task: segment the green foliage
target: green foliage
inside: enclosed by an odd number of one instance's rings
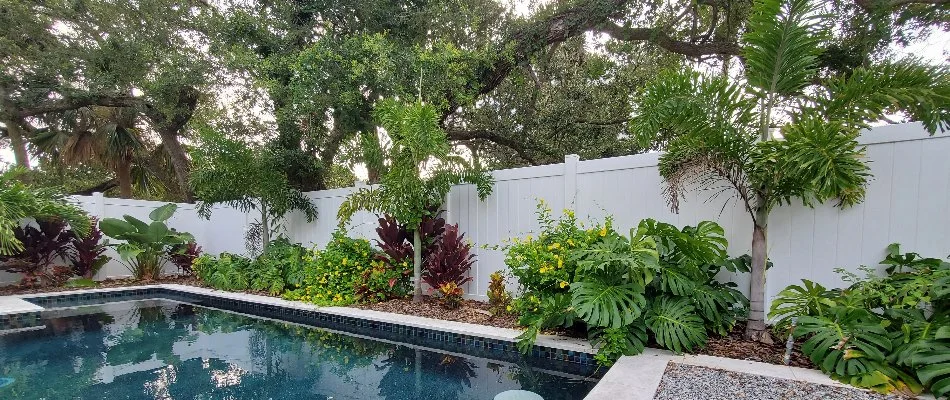
[[[281,158],[271,150],[229,138],[206,127],[201,133],[201,143],[192,151],[193,169],[191,176],[191,184],[199,201],[197,210],[202,217],[210,218],[214,204],[226,204],[244,212],[256,211],[259,215],[259,223],[261,249],[265,251],[272,238],[277,236],[280,221],[291,211],[301,211],[308,222],[312,222],[318,215],[315,205],[299,190],[291,187],[286,173],[280,168]]]
[[[23,250],[23,243],[15,237],[14,230],[19,227],[23,220],[28,218],[41,219],[59,218],[68,223],[72,231],[76,232],[80,237],[84,237],[90,233],[91,225],[89,218],[80,208],[67,202],[61,194],[45,189],[34,189],[20,182],[17,178],[23,171],[16,169],[11,169],[0,174],[0,255],[11,255]]]
[[[728,193],[749,213],[758,234],[753,236],[752,288],[753,302],[764,303],[764,276],[767,263],[767,228],[770,211],[797,198],[808,205],[836,199],[844,207],[861,201],[870,175],[863,148],[856,139],[861,129],[889,114],[901,112],[922,123],[931,134],[950,125],[950,113],[945,112],[950,94],[950,70],[945,66],[928,66],[914,59],[878,62],[816,82],[824,43],[828,38],[831,19],[809,0],[757,0],[753,3],[742,50],[745,65],[743,79],[731,80],[723,76],[678,69],[661,75],[642,89],[632,133],[645,145],[649,142],[666,150],[658,166],[667,186],[664,192],[673,210],[678,212],[680,199],[689,191],[710,191],[713,198]],[[764,314],[750,315],[749,336],[758,336],[764,325]]]
[[[354,303],[358,300],[357,287],[361,282],[365,272],[379,266],[382,262],[376,261],[377,251],[371,247],[370,243],[363,239],[354,239],[347,237],[343,231],[338,231],[333,234],[332,239],[323,250],[314,250],[304,258],[305,262],[303,276],[303,282],[298,289],[286,293],[282,296],[287,299],[307,301],[320,305],[345,305]]]
[[[791,285],[781,291],[771,305],[768,316],[775,321],[774,327],[777,332],[783,332],[790,326],[792,318],[801,315],[811,315],[822,316],[827,309],[834,306],[833,293],[829,291],[823,286],[809,280],[803,280],[803,285]]]
[[[603,343],[596,360],[608,366],[620,355],[640,353],[650,335],[660,345],[677,352],[692,351],[704,345],[710,333],[726,335],[745,314],[748,300],[730,284],[715,282],[715,275],[727,265],[741,264],[741,260],[726,260],[727,243],[722,228],[715,223],[704,221],[694,227],[677,228],[651,219],[644,220],[625,237],[614,231],[610,220],[586,230],[579,226],[573,213],[567,209],[558,220],[553,219],[549,208],[541,201],[537,212],[541,230],[537,238],[513,239],[506,247],[506,264],[521,286],[522,295],[513,301],[512,308],[519,316],[519,321],[526,329],[519,338],[519,349],[527,351],[541,330],[583,323],[593,341]]]
[[[480,200],[490,193],[493,182],[488,174],[469,167],[464,159],[451,155],[445,132],[438,126],[439,114],[434,106],[421,103],[405,105],[390,99],[377,106],[376,117],[394,141],[386,155],[389,170],[382,176],[379,188],[363,189],[351,195],[341,206],[338,212],[338,219],[341,224],[346,223],[356,211],[363,210],[391,215],[400,223],[409,227],[417,227],[433,205],[441,204],[452,185],[463,183],[470,183],[476,185]],[[423,177],[421,168],[428,163],[434,163],[434,168]]]
[[[361,189],[347,197],[339,208],[337,217],[341,226],[345,225],[357,211],[364,210],[391,216],[414,235],[414,242],[421,241],[420,225],[425,217],[432,216],[432,208],[443,202],[452,185],[464,183],[474,184],[480,199],[484,200],[491,192],[493,180],[489,174],[471,166],[461,157],[452,155],[445,132],[439,127],[439,114],[433,105],[424,103],[404,104],[391,99],[382,102],[376,108],[375,115],[393,141],[386,153],[387,171],[382,175],[379,187]],[[414,246],[413,273],[415,279],[414,298],[421,299],[422,261],[422,250],[421,246]],[[428,167],[424,177],[422,167]]]
[[[938,397],[948,395],[947,364],[948,336],[950,324],[950,297],[943,286],[950,275],[950,264],[940,259],[924,258],[915,253],[901,254],[897,244],[888,245],[888,255],[881,263],[886,275],[878,275],[874,269],[863,267],[867,277],[841,271],[850,286],[844,289],[827,290],[820,285],[806,280],[801,286],[793,285],[782,291],[772,305],[770,316],[778,319],[777,329],[784,329],[792,317],[799,318],[793,334],[805,340],[801,350],[826,373],[843,382],[884,392],[898,391],[912,396],[927,387]]]
[[[694,348],[704,347],[707,339],[707,333],[701,318],[687,298],[670,298],[663,296],[654,299],[644,318],[646,324],[653,334],[658,344],[672,350],[677,353],[692,352]]]
[[[116,250],[127,267],[136,279],[158,279],[168,258],[169,251],[176,246],[195,241],[191,234],[177,231],[168,227],[165,222],[177,211],[177,204],[169,203],[151,211],[149,215],[151,222],[147,223],[129,215],[124,215],[123,219],[105,218],[99,224],[101,230],[106,236],[124,242],[112,245]]]
[[[489,286],[487,294],[489,306],[489,312],[494,316],[499,316],[508,313],[510,309],[511,297],[510,293],[506,289],[504,276],[501,271],[495,271],[490,276]]]

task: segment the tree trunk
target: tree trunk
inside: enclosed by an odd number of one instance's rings
[[[26,148],[26,143],[23,130],[17,122],[8,119],[4,121],[14,154],[16,165],[29,170],[30,166],[29,155]]]
[[[195,202],[193,196],[189,182],[190,163],[186,153],[183,147],[178,140],[177,132],[171,132],[164,130],[160,130],[159,132],[164,148],[168,154],[171,161],[181,190],[185,201],[189,203]]]
[[[413,302],[421,302],[422,300],[421,280],[422,264],[422,244],[419,225],[417,226],[413,233],[413,261],[414,285]]]
[[[745,335],[747,339],[768,343],[772,342],[771,335],[767,332],[765,321],[766,301],[765,297],[767,258],[767,226],[768,212],[761,206],[756,213],[756,221],[753,233],[751,261],[750,304],[750,311]]]
[[[116,166],[115,170],[119,188],[120,188],[120,197],[126,199],[132,198],[131,165],[130,160],[125,159],[121,159]]]
[[[268,218],[268,212],[266,204],[265,205],[262,201],[261,206],[261,211],[262,241],[262,245],[261,249],[263,254],[267,249],[269,245],[270,239],[270,226]]]

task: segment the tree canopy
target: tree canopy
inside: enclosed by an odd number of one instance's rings
[[[663,69],[697,64],[726,73],[745,66],[741,33],[748,29],[751,0],[633,2],[629,0],[564,0],[544,3],[525,15],[496,0],[450,1],[319,0],[188,2],[122,0],[114,3],[97,0],[39,2],[0,1],[0,131],[22,167],[52,173],[66,164],[37,140],[55,133],[63,140],[109,130],[109,121],[87,124],[79,118],[98,108],[125,109],[147,150],[156,157],[132,160],[133,169],[169,190],[149,192],[134,185],[133,194],[191,201],[189,148],[196,130],[205,123],[221,119],[264,120],[271,139],[263,144],[276,155],[291,185],[304,191],[346,184],[346,170],[360,163],[368,168],[371,182],[382,176],[378,149],[381,145],[373,112],[385,98],[421,98],[437,110],[438,122],[452,145],[465,147],[483,166],[506,167],[555,162],[572,152],[587,158],[630,154],[646,150],[642,144],[629,138],[639,87]],[[850,73],[931,32],[950,28],[946,3],[927,0],[842,1],[823,2],[821,12],[835,13],[841,22],[824,40],[815,79]],[[127,189],[126,166],[100,160],[68,168],[98,168],[104,180],[76,192],[105,188],[112,179]]]

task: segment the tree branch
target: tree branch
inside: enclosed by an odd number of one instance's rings
[[[950,0],[895,0],[887,1],[865,0],[855,0],[856,4],[867,11],[871,11],[875,9],[883,8],[892,10],[907,5],[917,4],[928,5],[941,5],[950,4]]]
[[[558,157],[558,155],[537,147],[530,146],[528,143],[507,137],[486,129],[475,129],[471,130],[448,130],[447,135],[450,140],[457,141],[469,141],[477,139],[485,140],[511,149],[517,153],[521,158],[533,165],[539,165],[540,163],[536,158],[529,154],[529,150],[537,150],[551,157]]]
[[[70,97],[62,99],[52,100],[26,107],[16,106],[7,112],[14,116],[21,118],[36,116],[44,114],[67,111],[89,106],[128,107],[135,107],[145,104],[142,98],[127,95],[103,94],[88,94],[80,96]]]
[[[102,193],[107,191],[118,186],[118,182],[115,178],[111,179],[91,187],[79,190],[70,194],[73,195],[83,195],[87,196],[92,194],[98,192]]]
[[[648,41],[668,51],[694,58],[702,56],[719,54],[739,56],[741,52],[741,48],[738,44],[730,42],[715,42],[691,43],[674,39],[667,33],[661,30],[650,28],[634,28],[624,27],[611,23],[606,23],[597,27],[597,31],[607,34],[615,39],[625,41]]]

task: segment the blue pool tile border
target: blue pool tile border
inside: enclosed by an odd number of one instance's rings
[[[594,358],[594,354],[535,345],[529,355],[522,355],[518,350],[515,342],[386,322],[297,308],[184,291],[163,287],[150,287],[120,290],[71,293],[26,297],[22,299],[45,308],[72,307],[122,301],[162,298],[268,318],[357,334],[405,343],[516,363],[520,362],[579,375],[601,377],[606,371],[598,367]],[[42,312],[0,315],[0,330],[35,326],[41,323]]]

